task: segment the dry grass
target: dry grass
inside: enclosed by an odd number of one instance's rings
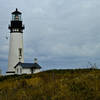
[[[0,100],[100,100],[100,70],[94,69],[79,69],[75,70],[55,70],[47,71],[32,75],[25,75],[17,76],[19,75],[9,76],[4,76],[0,77]]]

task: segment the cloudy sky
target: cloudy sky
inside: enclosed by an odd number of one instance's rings
[[[62,68],[84,68],[89,66],[88,62],[91,62],[92,64],[96,63],[99,68],[100,64],[100,0],[0,0],[0,52],[0,67],[3,71],[3,73],[7,70],[8,56],[9,40],[5,40],[6,34],[10,36],[8,28],[8,24],[10,24],[11,16],[11,12],[13,12],[17,7],[23,14],[23,23],[25,24],[24,39],[24,52],[25,62],[33,62],[34,57],[37,57],[39,61],[38,60],[39,64],[43,66],[43,70],[49,69]]]

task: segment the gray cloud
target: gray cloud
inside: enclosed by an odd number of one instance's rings
[[[3,58],[7,59],[8,47],[8,43],[9,42],[4,39],[7,32],[8,33],[9,32],[7,28],[7,26],[10,22],[11,17],[10,14],[16,7],[23,12],[23,20],[25,24],[26,28],[24,32],[24,36],[25,60],[27,62],[32,62],[34,57],[38,57],[39,58],[39,62],[44,66],[44,69],[53,68],[61,68],[60,65],[65,67],[61,67],[63,68],[68,68],[85,67],[88,62],[88,61],[95,62],[99,65],[100,65],[99,61],[100,57],[100,28],[99,29],[100,23],[100,19],[99,21],[100,16],[99,12],[100,8],[100,1],[98,0],[46,0],[28,0],[30,1],[22,0],[16,0],[18,1],[12,0],[8,0],[10,1],[4,0],[0,0],[0,7],[3,9],[0,9],[1,16],[0,17],[0,45],[1,47],[0,52],[0,56],[1,60]],[[5,59],[5,63],[7,63],[6,61]]]

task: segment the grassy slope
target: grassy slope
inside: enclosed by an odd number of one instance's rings
[[[12,76],[5,76],[0,77],[0,100],[100,100],[100,70],[86,69],[81,69],[79,70],[54,70],[43,72],[37,74],[31,75],[26,75],[16,76],[18,75]]]

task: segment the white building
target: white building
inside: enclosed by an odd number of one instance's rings
[[[17,10],[12,13],[12,19],[11,22],[8,28],[10,29],[10,43],[9,43],[9,55],[8,55],[8,71],[6,72],[7,73],[7,75],[12,75],[16,73],[16,68],[18,68],[19,65],[18,66],[16,66],[20,61],[22,65],[24,65],[27,64],[27,67],[30,67],[31,64],[28,63],[24,63],[24,48],[23,48],[23,30],[24,30],[24,25],[23,26],[22,19],[21,18],[22,13],[18,11],[18,9],[16,9]],[[22,72],[25,70],[22,70]],[[16,66],[16,68],[14,68]],[[36,71],[39,72],[39,71]],[[29,66],[28,65],[29,65]],[[22,66],[23,67],[23,66]],[[27,71],[28,71],[28,70]]]
[[[40,72],[41,66],[37,63],[36,58],[34,62],[35,63],[24,63],[20,62],[17,64],[16,65],[14,68],[15,68],[15,74],[31,74]]]

